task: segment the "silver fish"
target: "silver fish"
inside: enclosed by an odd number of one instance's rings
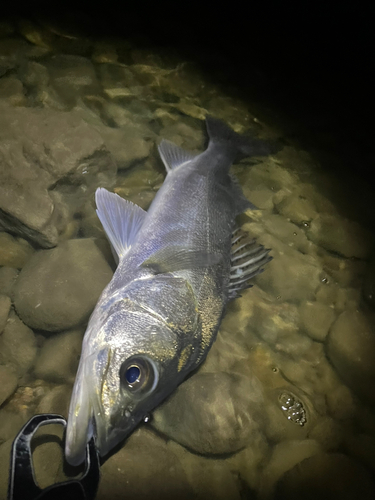
[[[90,319],[83,341],[82,353],[71,400],[67,427],[65,453],[69,464],[76,465],[84,461],[87,442],[95,435],[97,447],[101,456],[105,455],[131,432],[141,420],[176,388],[191,370],[195,369],[205,358],[216,336],[226,303],[249,285],[249,279],[259,273],[271,258],[264,247],[246,239],[235,227],[235,216],[252,206],[245,198],[239,186],[229,174],[230,166],[236,157],[265,155],[273,151],[263,141],[241,137],[219,120],[207,116],[206,121],[209,138],[207,150],[195,156],[167,141],[162,141],[158,149],[167,171],[167,177],[147,212],[136,205],[102,188],[96,191],[97,213],[118,260],[118,266],[111,281],[103,292]]]

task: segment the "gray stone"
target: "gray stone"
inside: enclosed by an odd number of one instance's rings
[[[115,167],[112,157],[106,149],[100,134],[83,120],[77,112],[63,113],[48,109],[12,107],[1,103],[0,108],[0,227],[22,236],[44,247],[56,246],[60,225],[66,223],[63,216],[64,210],[53,192],[61,190],[66,182],[71,185],[79,185],[94,177],[97,186],[100,172],[115,172]]]
[[[319,302],[305,302],[300,308],[301,327],[312,339],[323,343],[336,316],[333,308]]]
[[[25,95],[26,93],[21,81],[13,75],[2,77],[0,81],[0,100],[3,100],[13,106],[23,106],[27,105],[27,99]]]
[[[6,324],[8,317],[11,305],[11,301],[9,297],[6,295],[0,295],[0,334],[1,334]]]
[[[84,330],[78,329],[57,334],[46,340],[41,349],[35,364],[34,372],[37,377],[48,381],[62,383],[73,383],[74,381],[78,365]]]
[[[170,399],[154,412],[152,426],[172,439],[195,452],[208,455],[233,453],[250,444],[259,431],[259,426],[255,418],[260,419],[259,412],[262,408],[263,396],[260,384],[255,378],[251,379],[239,375],[223,373],[202,373],[190,378],[180,386]]]
[[[255,236],[259,234],[258,241],[267,247],[272,249],[271,253],[273,260],[267,266],[265,272],[256,277],[255,281],[258,286],[275,297],[282,301],[290,301],[298,303],[308,300],[314,300],[316,291],[321,283],[322,270],[317,259],[309,255],[305,255],[283,243],[274,237],[263,232],[261,228],[257,228],[258,224],[254,223],[248,223],[243,226],[244,229]]]
[[[58,385],[49,390],[41,400],[38,405],[36,409],[36,413],[56,413],[68,418],[68,414],[70,401],[72,390],[72,386],[62,385]]]
[[[299,194],[294,192],[289,196],[285,197],[281,202],[277,204],[277,210],[285,217],[297,224],[301,224],[304,222],[309,222],[315,219],[318,215],[315,207],[313,203],[309,200]]]
[[[194,492],[193,498],[197,500],[204,500],[208,499],[217,500],[240,500],[239,485],[236,476],[232,471],[237,465],[230,464],[225,460],[207,458],[188,452],[185,448],[172,441],[168,441],[168,448],[175,453],[179,460]]]
[[[14,292],[14,300],[16,309],[24,322],[33,328],[49,331],[59,331],[69,329],[87,321],[101,293],[112,277],[112,271],[93,239],[77,239],[65,241],[55,249],[36,252],[23,269],[17,281]]]
[[[321,445],[323,450],[330,451],[337,450],[340,446],[344,440],[344,430],[342,426],[336,421],[332,418],[328,416],[320,417],[311,431],[310,431],[308,436],[310,439],[314,439]]]
[[[285,473],[278,483],[276,489],[275,499],[279,500],[283,499],[294,500],[298,500],[302,498],[318,498],[322,500],[331,500],[335,499],[346,500],[351,500],[358,498],[365,500],[372,500],[375,496],[375,485],[371,476],[371,472],[361,465],[343,454],[327,454],[317,454],[314,456],[306,459]]]
[[[10,297],[12,297],[12,290],[19,273],[18,273],[17,269],[9,267],[3,267],[1,268],[0,269],[0,293],[6,295]]]
[[[0,445],[0,470],[3,471],[0,475],[0,498],[5,500],[8,496],[9,469],[10,455],[13,443],[13,439],[10,439]]]
[[[21,238],[15,238],[9,234],[4,232],[0,232],[0,266],[13,267],[21,269],[30,257],[34,252],[34,250],[29,243],[25,240]]]
[[[368,258],[374,247],[374,236],[356,222],[336,215],[322,213],[312,221],[310,227],[306,232],[309,239],[327,250],[335,252],[346,257],[355,257],[363,259]]]
[[[50,85],[55,91],[61,100],[69,106],[74,107],[77,103],[79,98],[89,95],[95,95],[101,92],[100,86],[96,76],[96,72],[93,64],[89,59],[76,55],[57,54],[49,58],[45,63],[50,75]]]
[[[164,500],[168,498],[178,498],[182,500],[190,500],[194,495],[183,469],[177,457],[168,447],[163,440],[144,429],[140,429],[130,436],[124,447],[105,461],[101,468],[102,475],[96,500],[121,500],[125,498],[136,498],[140,500],[147,500],[151,498],[155,500]]]
[[[32,330],[21,321],[15,314],[11,314],[0,338],[0,364],[8,364],[15,368],[18,376],[21,376],[28,372],[33,365],[37,352],[36,339]]]
[[[18,378],[13,369],[8,366],[0,365],[0,406],[11,396],[16,389],[18,384]]]
[[[286,472],[307,459],[321,452],[322,450],[320,446],[315,440],[309,439],[303,440],[287,440],[276,445],[273,449],[271,457],[269,461],[262,471],[262,474],[260,488],[260,498],[274,498],[273,493],[277,482]]]
[[[18,413],[4,409],[0,409],[0,443],[2,443],[9,440],[13,440],[18,433],[22,427],[26,423],[26,419]]]
[[[342,313],[333,325],[329,333],[326,345],[327,356],[342,378],[353,390],[357,394],[373,404],[375,401],[375,394],[373,389],[375,385],[375,366],[374,362],[375,342],[374,328],[372,322],[361,312],[355,310],[351,311],[349,310]]]

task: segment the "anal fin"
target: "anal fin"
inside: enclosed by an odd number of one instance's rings
[[[270,249],[265,249],[263,245],[258,244],[254,238],[250,238],[247,233],[238,228],[233,232],[232,241],[231,260],[230,279],[228,289],[228,296],[230,300],[240,296],[240,292],[252,286],[249,282],[253,277],[263,272],[263,268],[273,257],[269,255]]]

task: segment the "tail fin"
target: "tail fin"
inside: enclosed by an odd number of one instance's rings
[[[210,138],[210,142],[215,143],[224,143],[226,147],[234,150],[235,154],[241,157],[262,156],[273,154],[280,150],[280,146],[275,143],[263,141],[258,139],[250,138],[240,135],[234,131],[223,122],[220,120],[208,115],[206,118],[206,124],[208,133]]]

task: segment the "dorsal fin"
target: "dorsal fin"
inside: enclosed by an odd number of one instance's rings
[[[171,142],[167,140],[163,140],[158,147],[159,153],[167,171],[168,172],[192,160],[197,156],[187,151]]]
[[[110,192],[103,188],[97,188],[95,197],[97,208],[96,212],[100,220],[113,249],[119,260],[125,255],[132,245],[137,234],[142,225],[147,214],[142,208],[122,198],[116,194]]]

